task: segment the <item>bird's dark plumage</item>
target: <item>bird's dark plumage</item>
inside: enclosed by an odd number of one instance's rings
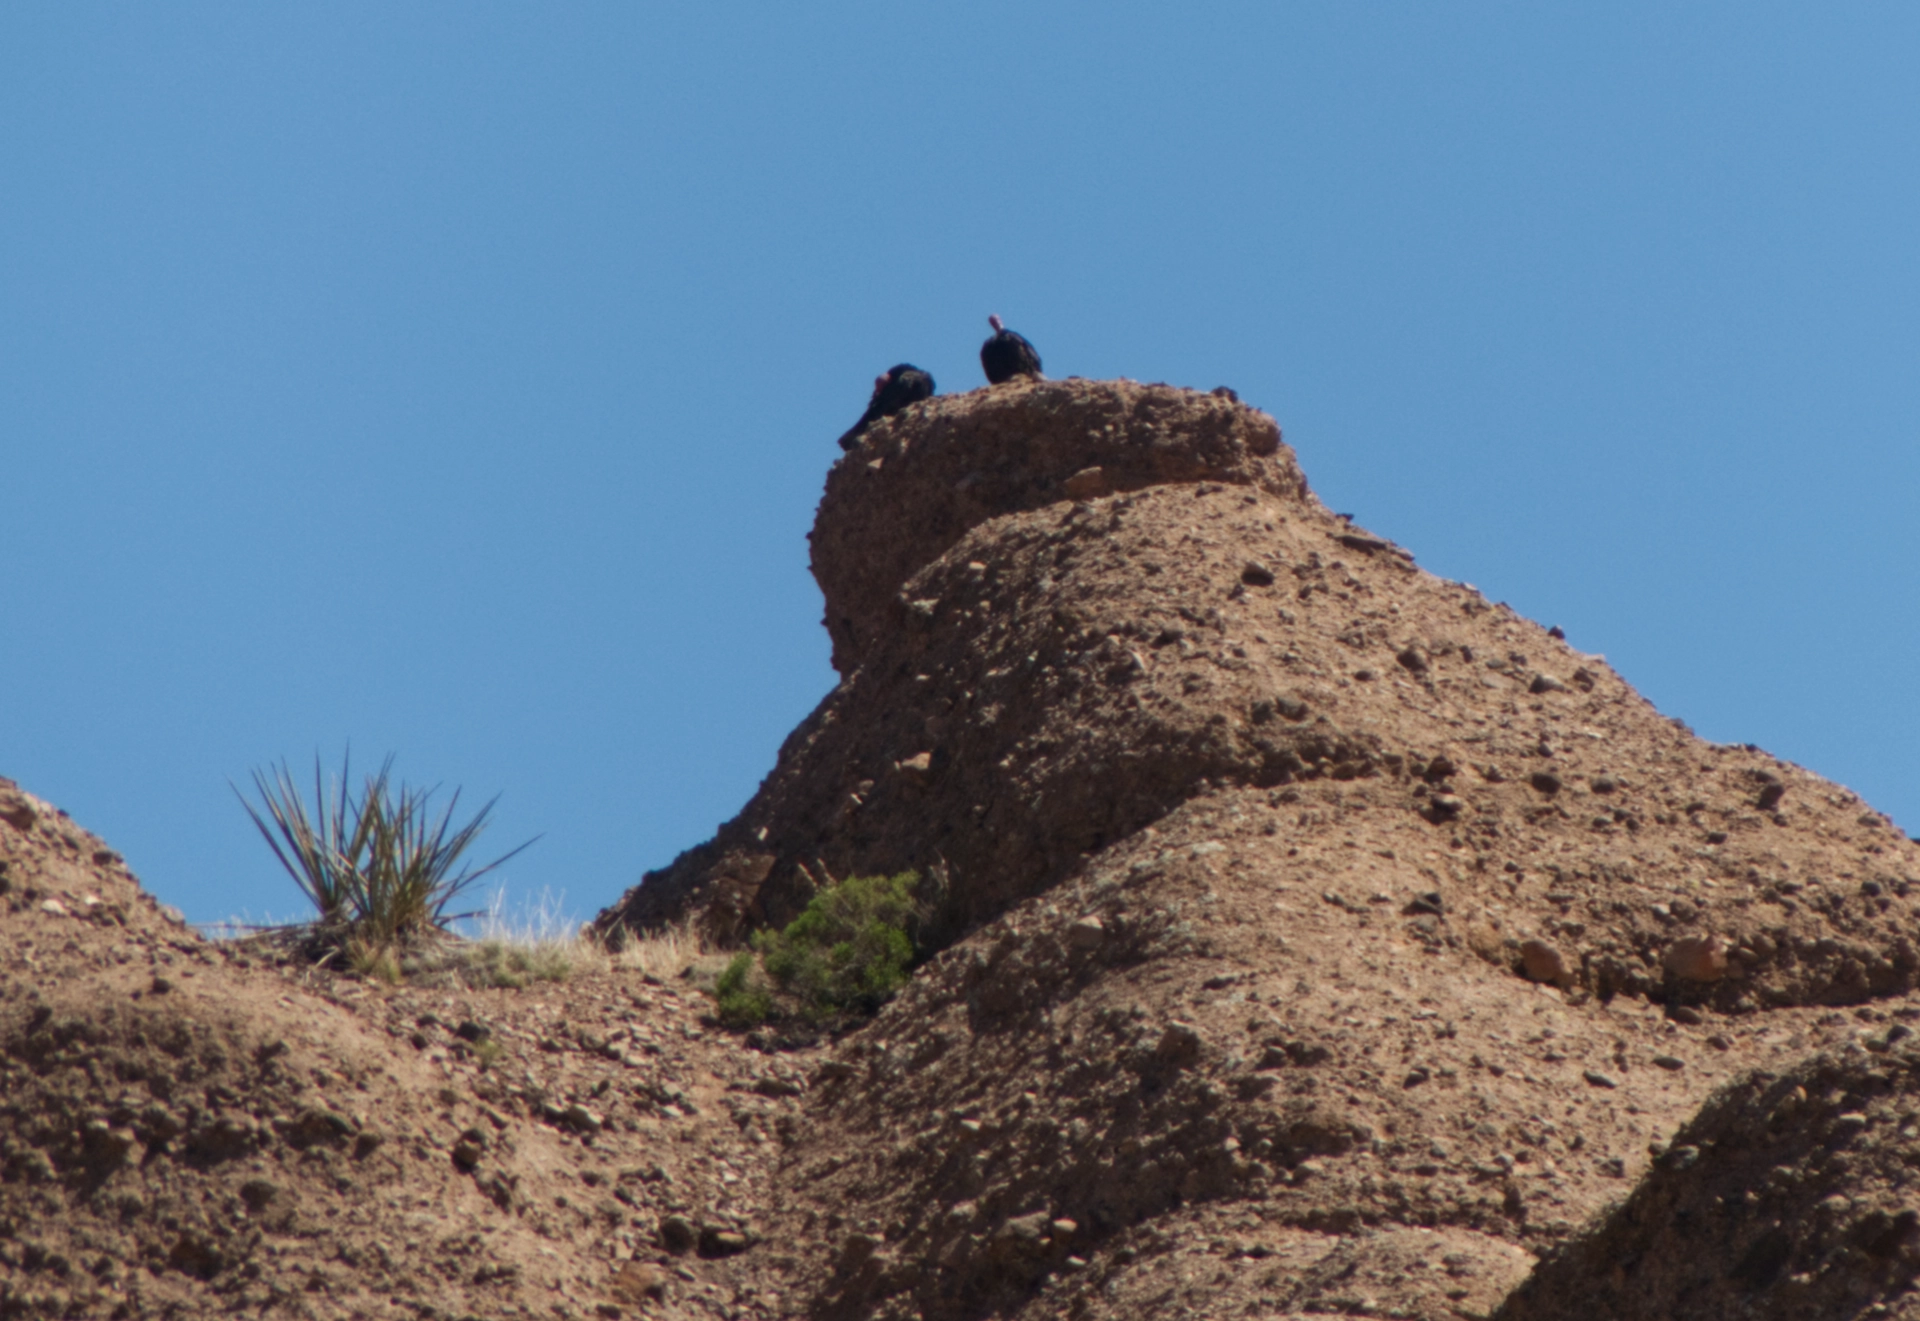
[[[982,345],[980,352],[981,363],[990,384],[999,384],[1019,376],[1041,377],[1041,359],[1031,343],[1017,333],[1006,329],[998,315],[988,317],[995,334]]]
[[[839,440],[842,450],[850,450],[864,431],[874,422],[898,412],[914,403],[932,397],[935,392],[935,382],[930,374],[910,364],[902,363],[876,378],[872,397],[864,414]]]

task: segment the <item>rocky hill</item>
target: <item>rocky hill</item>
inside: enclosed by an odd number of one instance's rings
[[[924,403],[874,425],[830,473],[812,545],[840,679],[738,817],[596,919],[609,944],[691,916],[721,944],[791,918],[828,879],[913,868],[939,882],[926,963],[879,1017],[837,1040],[790,1051],[714,1028],[698,992],[618,971],[536,991],[396,991],[209,947],[157,912],[105,848],[23,793],[0,802],[9,943],[0,966],[0,1315],[619,1316],[886,1318],[1269,1316],[1920,1316],[1916,1049],[1920,849],[1848,791],[1753,748],[1711,745],[1655,711],[1605,664],[1319,505],[1271,419],[1222,392],[1076,380],[1015,383]]]

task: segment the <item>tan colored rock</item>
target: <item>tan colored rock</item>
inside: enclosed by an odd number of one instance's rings
[[[1108,494],[1112,489],[1106,477],[1104,469],[1098,466],[1090,466],[1075,473],[1063,483],[1064,493],[1073,499],[1089,499]]]
[[[1105,941],[1107,934],[1104,924],[1098,915],[1090,914],[1077,919],[1068,926],[1067,935],[1069,944],[1077,949],[1089,949],[1098,948]]]
[[[1713,982],[1725,976],[1729,967],[1727,942],[1718,935],[1682,938],[1669,947],[1663,958],[1663,966],[1678,980],[1695,982]]]
[[[1525,975],[1529,980],[1564,986],[1572,980],[1565,956],[1558,948],[1546,941],[1536,938],[1521,943],[1520,951]]]
[[[1507,948],[1503,934],[1497,924],[1482,913],[1476,913],[1468,918],[1465,925],[1465,937],[1469,949],[1486,962],[1503,967],[1507,965]]]
[[[633,1306],[639,1306],[664,1296],[669,1277],[665,1271],[653,1264],[629,1261],[621,1265],[614,1275],[609,1285],[609,1292],[617,1301]]]

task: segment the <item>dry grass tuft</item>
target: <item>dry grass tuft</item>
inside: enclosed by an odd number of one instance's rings
[[[629,934],[620,950],[605,955],[613,968],[636,971],[664,982],[680,979],[693,964],[714,952],[689,920],[645,935]]]
[[[563,911],[564,896],[545,891],[516,916],[507,915],[504,891],[495,891],[486,909],[466,921],[467,932],[436,931],[407,942],[382,942],[359,936],[346,941],[335,964],[344,971],[384,983],[455,988],[522,987],[539,982],[563,982],[577,976],[615,971],[634,972],[663,982],[682,979],[689,968],[713,952],[690,921],[643,936],[628,934],[617,950],[610,950],[585,926]],[[207,926],[209,936],[255,947],[263,954],[301,939],[305,924],[256,924],[242,917]]]

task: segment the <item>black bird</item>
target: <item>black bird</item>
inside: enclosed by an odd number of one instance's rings
[[[898,412],[912,404],[933,397],[936,385],[930,374],[910,364],[902,362],[875,379],[874,390],[865,414],[838,440],[842,450],[851,450],[863,432],[874,422]]]
[[[1020,376],[1041,377],[1041,359],[1031,343],[1017,333],[1007,329],[997,315],[990,315],[989,322],[995,332],[982,346],[979,354],[989,384],[999,384]]]

